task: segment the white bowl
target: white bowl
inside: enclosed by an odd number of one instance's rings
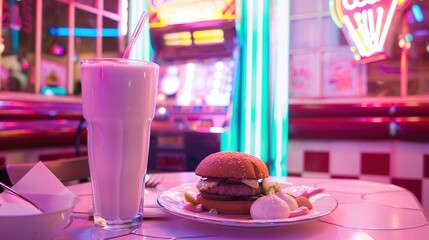
[[[71,215],[75,206],[80,201],[77,197],[71,206],[57,210],[49,211],[39,214],[26,215],[8,216],[0,216],[0,233],[1,239],[12,239],[16,240],[25,239],[51,239],[63,229],[69,223]]]

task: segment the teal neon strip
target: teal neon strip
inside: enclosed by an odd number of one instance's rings
[[[232,109],[230,109],[231,112],[229,128],[225,132],[221,133],[220,140],[221,138],[221,151],[240,151],[240,143],[241,135],[240,137],[241,115],[241,110],[244,105],[241,100],[242,92],[242,83],[243,79],[242,68],[242,59],[241,52],[238,52],[238,62],[234,63],[237,65],[236,71],[235,82],[235,86],[233,96],[233,104]],[[243,33],[242,22],[240,21],[241,17],[242,2],[240,0],[236,0],[236,24],[237,38],[242,40]]]
[[[274,10],[273,14],[274,18],[272,33],[272,47],[271,68],[272,74],[271,78],[272,84],[272,107],[273,109],[271,117],[272,120],[270,154],[270,174],[274,176],[287,176],[288,138],[288,127],[289,81],[289,21],[289,3],[282,0],[275,0],[273,8]]]
[[[270,5],[267,1],[250,0],[248,1],[243,1],[242,10],[243,19],[242,30],[242,77],[241,92],[242,96],[241,101],[243,105],[241,112],[240,145],[240,150],[254,155],[262,159],[267,162],[269,153],[269,137],[270,133],[269,124],[270,113],[269,94],[269,29]]]
[[[153,49],[151,45],[149,29],[149,21],[144,25],[139,37],[135,43],[130,58],[143,60],[150,61],[154,59],[152,59],[153,53]],[[130,0],[128,4],[129,4],[129,19],[128,30],[129,28],[128,35],[130,36],[134,30],[141,15],[143,11],[148,11],[148,6],[147,1],[135,0]]]
[[[262,141],[261,137],[262,131],[262,104],[263,106],[262,95],[264,90],[262,80],[263,82],[263,74],[262,70],[263,64],[263,47],[263,27],[264,3],[265,1],[256,2],[257,8],[257,16],[256,20],[257,22],[256,35],[255,60],[255,73],[256,77],[255,82],[255,118],[255,127],[254,145],[254,155],[261,157],[261,153],[262,151],[261,147]]]
[[[73,32],[75,37],[88,37],[88,38],[97,36],[97,29],[95,28],[84,28],[76,27]],[[65,27],[50,27],[48,31],[51,35],[58,36],[69,36],[69,28]],[[101,36],[104,37],[118,37],[118,29],[116,28],[103,28],[101,31]]]
[[[245,42],[243,42],[243,47],[245,55],[243,59],[245,68],[245,74],[244,78],[243,85],[245,91],[243,96],[244,100],[245,108],[243,109],[244,121],[244,126],[243,124],[244,131],[244,135],[242,139],[244,140],[244,151],[248,153],[252,153],[252,147],[250,139],[253,139],[252,132],[253,127],[252,116],[252,111],[253,104],[252,100],[253,78],[252,70],[253,64],[253,26],[253,0],[249,1],[246,1],[245,8],[248,15],[245,22]]]
[[[261,48],[263,49],[260,56],[261,60],[262,89],[261,108],[261,153],[260,158],[267,162],[269,161],[270,137],[271,133],[270,118],[271,107],[270,102],[270,60],[270,38],[271,34],[270,30],[271,18],[271,1],[259,1],[264,3],[263,10],[261,18],[262,22],[262,28],[259,33],[262,37],[261,39],[262,43]]]

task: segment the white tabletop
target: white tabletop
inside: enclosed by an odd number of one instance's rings
[[[259,228],[249,228],[226,226],[205,223],[186,219],[163,212],[156,204],[156,197],[163,191],[182,184],[197,182],[198,178],[193,172],[183,172],[179,173],[164,173],[164,182],[155,190],[145,191],[145,211],[149,217],[145,218],[141,227],[133,232],[125,231],[107,231],[94,227],[93,222],[88,219],[88,215],[79,213],[88,211],[91,206],[91,191],[89,183],[69,186],[69,189],[81,197],[81,202],[75,209],[71,223],[55,239],[149,239],[280,239],[418,239],[425,239],[429,233],[429,222],[428,217],[413,194],[403,188],[392,185],[358,180],[301,178],[293,177],[276,177],[276,181],[321,188],[325,188],[325,192],[335,197],[338,202],[338,207],[330,214],[316,220],[291,225]]]

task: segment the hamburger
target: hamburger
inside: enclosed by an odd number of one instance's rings
[[[262,180],[269,176],[268,169],[265,163],[260,159],[248,154],[239,152],[218,152],[209,155],[200,162],[195,171],[195,174],[201,177],[196,186],[199,192],[199,200],[205,210],[210,211],[214,210],[218,213],[225,214],[250,214],[250,208],[252,204],[257,198],[263,194]]]

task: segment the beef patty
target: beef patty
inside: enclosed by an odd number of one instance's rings
[[[246,199],[247,199],[262,193],[262,188],[259,183],[258,188],[252,187],[244,183],[240,180],[236,179],[201,179],[197,184],[197,188],[201,193],[203,197],[207,199],[220,200]]]

